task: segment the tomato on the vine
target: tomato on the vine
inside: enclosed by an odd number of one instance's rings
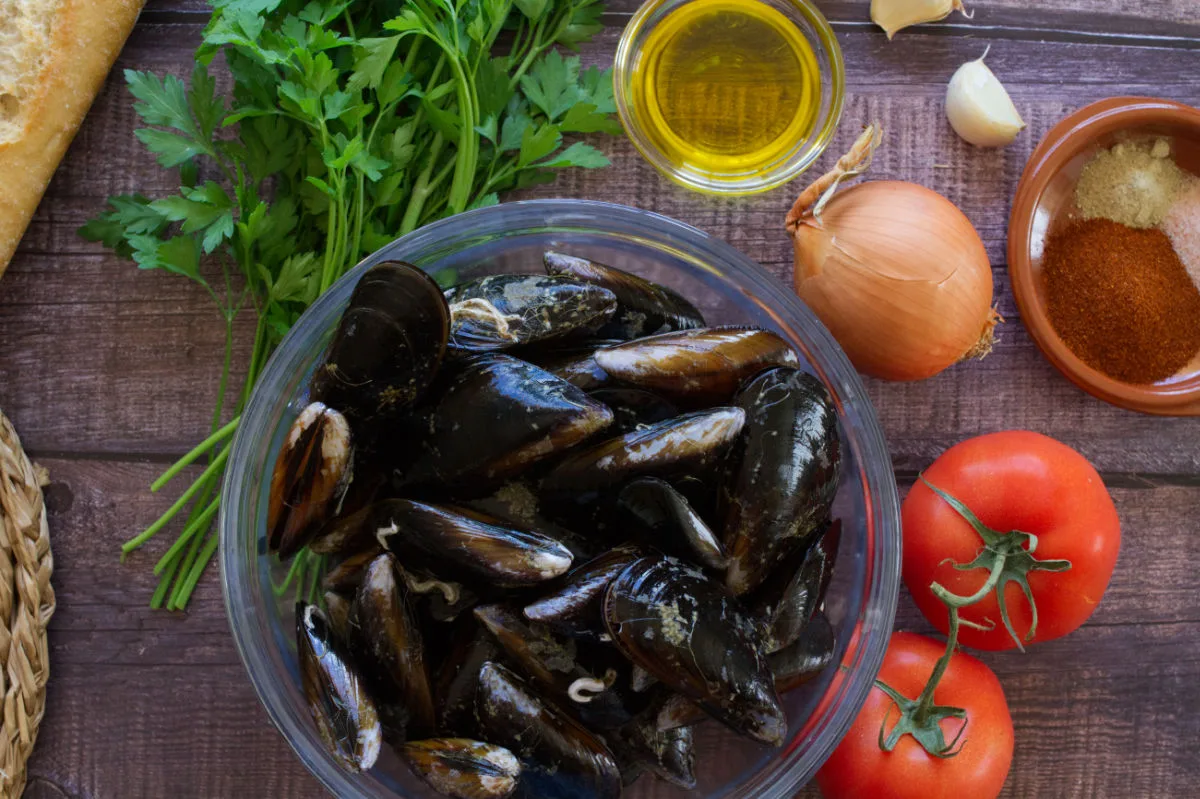
[[[1029,431],[1009,431],[975,437],[948,449],[924,472],[903,502],[903,579],[921,612],[943,633],[948,630],[947,601],[958,601],[963,625],[959,642],[982,650],[1002,650],[1062,636],[1078,628],[1095,610],[1113,574],[1120,545],[1120,524],[1114,504],[1098,473],[1081,454],[1054,439]],[[987,529],[976,529],[969,520],[972,514]],[[938,583],[945,591],[931,589],[931,583]]]
[[[908,716],[902,716],[896,699],[876,683],[846,736],[817,774],[817,782],[825,799],[994,799],[1002,789],[1010,769],[1014,745],[1011,716],[999,679],[986,665],[966,653],[954,652],[930,697],[935,702],[917,722],[926,724],[925,734],[936,724],[945,742],[943,756],[933,755],[913,734],[895,735],[902,718],[910,721],[922,712],[919,707],[925,685],[947,649],[944,643],[913,633],[894,632],[877,680],[894,690],[908,707]],[[881,741],[894,745],[890,752],[881,746]],[[966,716],[949,712],[962,709]]]

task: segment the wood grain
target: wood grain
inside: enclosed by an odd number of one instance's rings
[[[60,608],[51,625],[52,673],[43,735],[31,766],[30,797],[323,796],[268,721],[251,688],[229,636],[216,579],[202,583],[186,615],[153,612],[145,604],[155,584],[148,566],[168,542],[156,541],[121,566],[116,560],[120,542],[164,503],[143,489],[155,472],[153,464],[103,460],[44,460],[53,481],[47,492],[54,538]],[[1191,743],[1200,733],[1200,694],[1192,687],[1200,677],[1200,594],[1190,589],[1190,565],[1200,559],[1200,540],[1181,522],[1200,509],[1200,487],[1140,487],[1113,490],[1125,534],[1117,573],[1093,619],[1079,632],[1028,653],[982,653],[1004,683],[1017,727],[1017,764],[1004,796],[1184,796],[1194,777]],[[896,628],[931,632],[904,592]]]
[[[847,54],[849,95],[841,133],[817,168],[830,164],[863,121],[880,118],[889,133],[873,173],[878,177],[917,180],[945,194],[965,211],[981,232],[996,270],[998,304],[1007,320],[997,351],[985,361],[958,366],[933,380],[907,385],[867,381],[899,468],[906,469],[962,438],[999,427],[1027,427],[1058,437],[1079,448],[1103,470],[1178,475],[1200,471],[1200,428],[1186,420],[1155,420],[1109,407],[1074,388],[1040,357],[1019,323],[1003,267],[1008,206],[1024,162],[1044,132],[1071,109],[1114,93],[1152,93],[1200,104],[1200,58],[1185,50],[1128,47],[1123,58],[1111,58],[1112,47],[1086,44],[1055,44],[1054,84],[1040,65],[1046,44],[1000,41],[988,60],[1007,82],[1031,128],[1004,151],[976,151],[958,140],[941,116],[940,101],[948,75],[990,41],[915,34],[891,43],[875,32],[855,31],[841,36]],[[103,92],[27,235],[2,291],[8,300],[0,308],[0,341],[15,342],[0,362],[0,400],[22,427],[23,437],[34,450],[91,454],[134,452],[163,459],[188,449],[207,429],[220,361],[221,323],[204,292],[172,276],[140,272],[73,233],[112,193],[142,191],[152,195],[170,190],[170,181],[133,139],[134,118],[128,96],[115,78]],[[724,238],[786,281],[792,256],[780,222],[796,187],[733,201],[699,197],[664,181],[621,137],[598,140],[615,164],[608,170],[573,172],[527,196],[597,198],[657,210]],[[184,71],[197,33],[194,25],[148,25],[136,30],[119,66]],[[618,32],[609,29],[582,53],[588,63],[606,63]],[[9,389],[33,382],[52,395],[72,395],[72,414],[37,394]],[[248,319],[239,326],[235,363],[244,363],[249,337]]]
[[[886,39],[869,24],[867,0],[817,0],[836,28],[846,59],[849,91],[842,131],[817,168],[829,165],[863,122],[879,118],[889,133],[873,174],[922,182],[957,202],[979,228],[994,267],[997,303],[1008,320],[994,355],[914,385],[866,381],[902,482],[962,437],[1017,426],[1050,434],[1080,449],[1101,469],[1116,498],[1125,535],[1119,566],[1103,603],[1082,631],[1029,653],[984,654],[1005,685],[1017,728],[1016,762],[1005,797],[1193,796],[1200,766],[1193,744],[1200,733],[1200,600],[1191,571],[1200,554],[1194,523],[1200,512],[1200,426],[1193,420],[1154,419],[1110,408],[1075,389],[1038,354],[1016,315],[1003,264],[1008,207],[1025,160],[1046,130],[1071,109],[1113,94],[1153,94],[1200,105],[1200,9],[1194,0],[1055,0],[979,0],[971,22],[957,16]],[[26,794],[31,797],[252,796],[316,797],[325,795],[270,725],[245,675],[228,632],[215,573],[202,582],[186,616],[152,612],[145,606],[155,584],[149,567],[171,539],[168,533],[119,566],[118,545],[168,506],[174,486],[155,497],[144,489],[166,462],[192,445],[208,426],[221,354],[220,322],[204,293],[173,276],[141,272],[74,235],[113,192],[169,192],[172,181],[134,141],[131,101],[115,74],[90,113],[0,288],[0,403],[55,480],[49,491],[60,607],[51,628],[52,668],[48,710]],[[729,202],[692,195],[665,182],[619,137],[595,141],[614,160],[611,169],[573,173],[526,196],[600,198],[659,211],[724,238],[786,281],[792,257],[780,221],[799,186]],[[1005,82],[1031,127],[1010,149],[975,151],[957,140],[942,118],[941,102],[949,75],[992,44],[989,64]],[[151,0],[118,66],[185,74],[208,8],[204,0]],[[637,0],[613,0],[604,18],[609,27],[581,53],[586,63],[606,64]],[[903,592],[898,628],[929,631]],[[235,335],[234,363],[247,358],[248,320],[242,319]]]

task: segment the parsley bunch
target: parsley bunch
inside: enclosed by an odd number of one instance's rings
[[[151,606],[183,609],[218,544],[212,523],[219,506],[219,488],[234,433],[255,380],[281,338],[307,307],[366,254],[434,219],[496,203],[498,192],[553,180],[558,168],[607,166],[607,158],[585,142],[564,143],[564,134],[617,133],[610,74],[594,68],[581,70],[578,56],[563,56],[555,44],[574,49],[599,30],[600,0],[365,0],[336,2],[273,0],[214,0],[189,86],[175,77],[126,70],[125,77],[145,127],[135,134],[165,168],[178,169],[180,191],[167,197],[113,196],[106,211],[83,227],[80,234],[134,260],[139,268],[173,271],[203,286],[216,301],[226,330],[226,347],[211,435],[154,481],[155,491],[199,459],[206,467],[163,516],[123,546],[123,554],[133,552],[188,508],[179,537],[154,567],[160,581]],[[257,325],[247,375],[241,390],[229,391],[233,320],[243,308],[256,313]],[[294,559],[287,581],[314,591],[318,577],[317,560],[305,552]],[[212,65],[221,54],[232,77],[231,92],[219,94]],[[200,268],[204,258],[220,267],[220,281],[211,281]]]

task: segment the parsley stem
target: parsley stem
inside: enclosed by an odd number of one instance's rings
[[[175,560],[178,554],[188,542],[208,527],[220,506],[220,501],[219,497],[212,500],[204,510],[195,520],[185,527],[175,542],[154,567],[154,571],[156,575],[160,574],[170,562]]]
[[[164,573],[160,576],[158,584],[150,602],[151,609],[160,609],[177,570],[182,560],[182,556],[176,552],[176,556],[171,560]]]
[[[219,542],[217,531],[213,531],[208,538],[196,561],[176,595],[168,604],[168,610],[178,610],[185,606],[189,600],[205,568],[215,553]]]
[[[203,480],[219,472],[224,466],[230,453],[230,448],[227,444],[219,454],[205,470],[199,479],[190,486],[162,516],[138,535],[123,544],[122,549],[123,554],[127,554],[143,545],[167,524],[201,488]]]
[[[210,451],[217,444],[234,433],[239,425],[241,416],[239,415],[211,435],[174,463],[153,482],[150,487],[152,492],[157,492],[180,472],[204,454]]]
[[[203,528],[197,533],[190,536],[190,543],[185,554],[181,557],[179,569],[167,599],[166,608],[171,611],[177,608],[176,599],[193,566],[196,562],[200,546],[204,539]]]

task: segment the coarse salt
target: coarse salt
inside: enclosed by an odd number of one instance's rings
[[[1200,289],[1200,178],[1192,178],[1189,186],[1173,204],[1162,223],[1162,230],[1168,235],[1176,252],[1198,289]]]

